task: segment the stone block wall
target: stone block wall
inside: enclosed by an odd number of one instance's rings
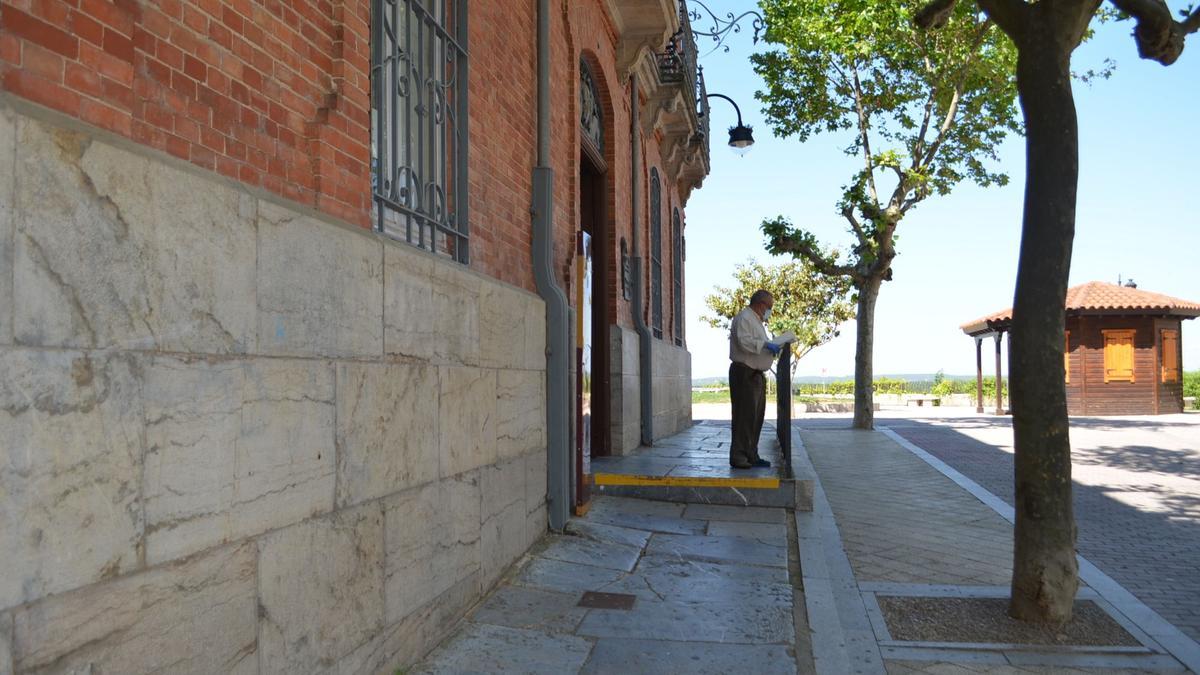
[[[418,659],[546,528],[544,307],[538,297],[364,230],[334,224],[298,207],[25,104],[2,99],[0,103],[0,555],[0,673],[67,672],[388,672]]]
[[[654,424],[653,433],[655,440],[675,434],[691,426],[691,354],[685,349],[674,345],[666,341],[654,340],[652,344],[652,354],[653,372],[652,380]]]
[[[610,363],[612,391],[611,414],[610,424],[613,451],[614,455],[626,455],[640,446],[641,434],[639,336],[635,331],[614,325],[610,329]]]
[[[640,385],[639,336],[635,331],[612,325],[610,334],[611,353],[612,411],[611,429],[614,454],[627,454],[640,446],[641,394]],[[672,435],[691,426],[691,355],[687,350],[656,339],[651,342],[652,374],[652,405],[654,416],[653,436],[655,440]]]

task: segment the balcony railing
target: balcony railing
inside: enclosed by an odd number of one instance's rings
[[[698,49],[686,0],[678,0],[679,29],[670,38],[657,59],[659,79],[662,84],[679,86],[690,108],[695,111],[699,127],[697,134],[691,141],[705,143],[705,157],[708,153],[709,133],[708,104],[702,66],[698,62]]]
[[[684,0],[679,0],[679,14],[680,28],[671,37],[658,57],[658,64],[660,80],[663,84],[681,84],[694,98],[697,87],[698,71],[698,56],[697,47],[690,23],[689,13]]]

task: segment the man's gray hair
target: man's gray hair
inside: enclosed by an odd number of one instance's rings
[[[759,289],[750,297],[750,305],[761,304],[765,304],[772,300],[773,298],[772,294],[768,291],[763,289]]]

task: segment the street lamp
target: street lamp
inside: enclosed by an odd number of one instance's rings
[[[740,109],[732,99],[725,95],[713,93],[709,93],[705,95],[710,98],[715,97],[723,99],[729,102],[734,107],[737,114],[737,125],[729,129],[729,141],[728,145],[740,156],[744,156],[749,150],[750,146],[754,145],[754,139],[752,135],[752,128],[743,124],[740,112]]]

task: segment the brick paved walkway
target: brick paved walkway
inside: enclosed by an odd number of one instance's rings
[[[1200,464],[1200,420],[1193,416],[1170,416],[1160,420],[1113,418],[1072,419],[1073,471],[1079,552],[1188,636],[1200,641]],[[884,420],[880,422],[971,478],[1010,505],[1013,501],[1011,425],[1007,418],[980,417],[934,420]]]
[[[897,582],[996,586],[1008,584],[1011,576],[1012,537],[1009,523],[933,468],[897,447],[893,441],[879,433],[847,430],[801,431],[802,439],[836,517],[844,547],[859,582]]]

